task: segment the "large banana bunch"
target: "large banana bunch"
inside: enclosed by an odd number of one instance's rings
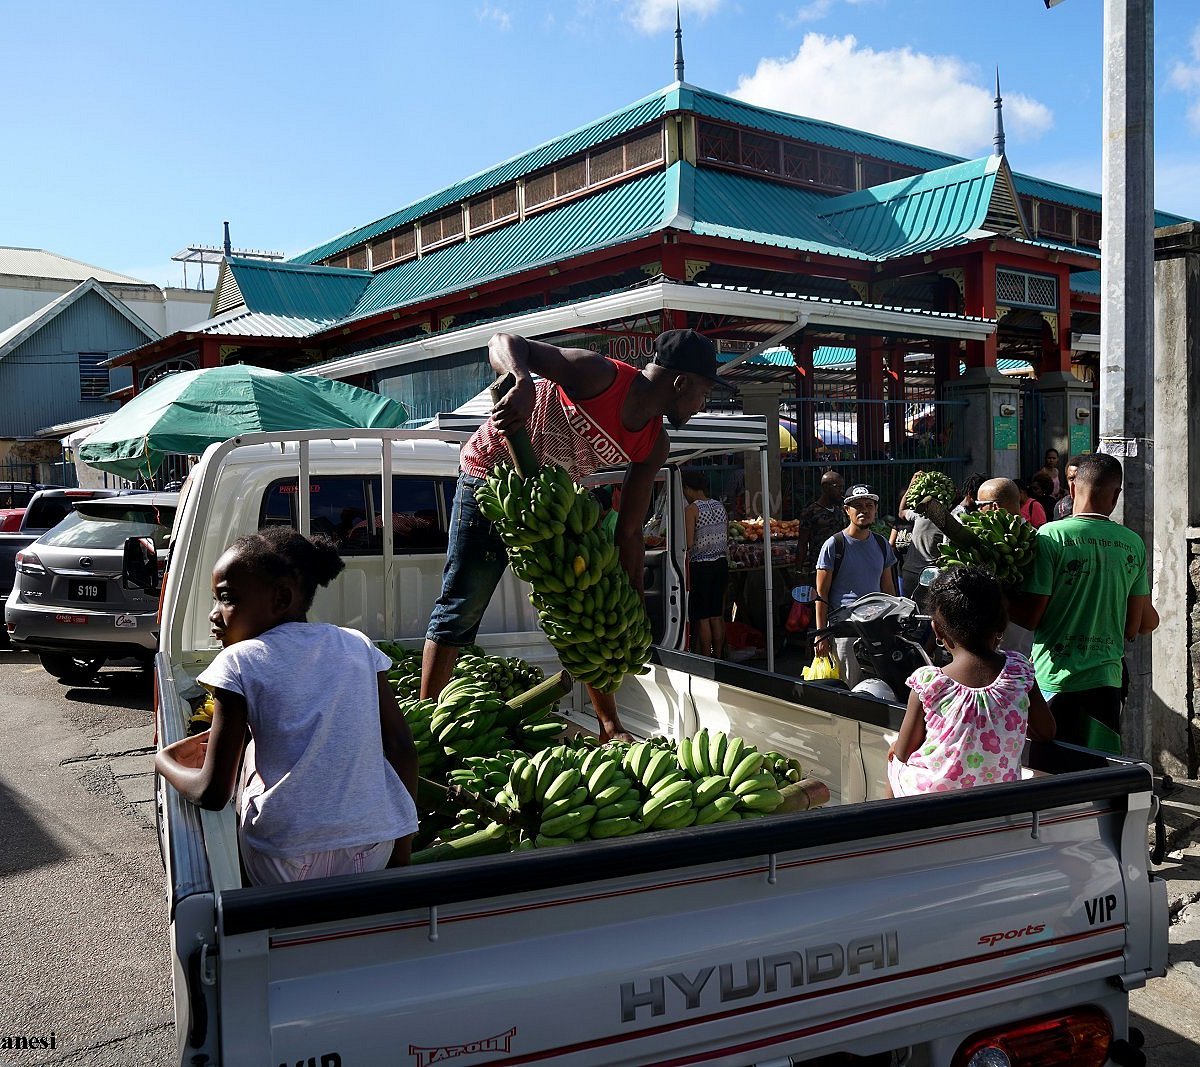
[[[907,493],[906,506],[910,508],[927,496],[932,496],[946,507],[950,507],[955,503],[957,492],[954,482],[944,472],[936,471],[924,471],[915,476]]]
[[[784,798],[780,790],[790,781],[800,781],[800,765],[776,753],[761,753],[742,738],[705,728],[690,738],[681,738],[676,753],[678,766],[694,783],[698,811],[697,824],[757,817],[772,812],[782,804]]]
[[[446,755],[460,761],[472,756],[492,755],[505,746],[509,727],[514,725],[511,707],[493,691],[475,684],[467,677],[451,680],[440,695],[430,718],[430,728]]]
[[[451,677],[470,678],[479,685],[494,690],[503,700],[509,700],[543,680],[545,674],[540,668],[517,657],[489,656],[481,650],[477,651],[464,650],[457,660]]]
[[[963,514],[960,519],[963,526],[976,535],[979,547],[975,549],[951,543],[943,544],[939,551],[941,565],[948,567],[963,565],[977,565],[989,570],[1003,586],[1012,588],[1022,584],[1036,557],[1037,535],[1035,528],[1020,516],[1000,509]]]
[[[639,597],[620,565],[617,547],[598,526],[600,507],[588,491],[575,484],[562,466],[550,464],[526,479],[510,466],[498,467],[474,493],[480,510],[495,526],[508,551],[514,574],[534,587],[531,599],[540,622],[564,667],[579,679],[606,693],[616,691],[626,673],[645,673],[651,640],[650,625]]]
[[[398,704],[409,727],[418,757],[418,774],[427,777],[431,777],[439,772],[446,762],[444,751],[432,731],[431,722],[432,715],[436,707],[436,701],[413,698],[398,699]]]

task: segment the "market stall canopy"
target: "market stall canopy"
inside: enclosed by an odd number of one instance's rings
[[[235,365],[173,374],[160,380],[110,416],[79,448],[79,458],[88,465],[130,479],[152,476],[167,455],[198,455],[211,444],[253,431],[403,427],[408,411],[398,402],[338,380],[288,374],[248,365]]]

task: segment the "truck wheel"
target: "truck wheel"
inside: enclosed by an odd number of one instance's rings
[[[65,653],[39,653],[39,659],[44,669],[53,676],[63,682],[70,683],[80,683],[90,681],[105,661],[103,657],[78,656]]]

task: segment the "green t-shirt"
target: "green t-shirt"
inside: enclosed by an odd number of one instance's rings
[[[1024,591],[1050,598],[1035,635],[1033,658],[1039,688],[1048,692],[1075,692],[1103,686],[1121,686],[1125,623],[1128,597],[1149,594],[1145,547],[1140,537],[1123,526],[1111,521],[1073,517],[1043,525],[1038,532],[1036,561]]]

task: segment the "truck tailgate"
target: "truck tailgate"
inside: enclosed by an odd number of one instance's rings
[[[751,1064],[786,1055],[809,1056],[839,1048],[889,1048],[928,1039],[931,1022],[962,1017],[964,1030],[975,1029],[1018,997],[1037,1007],[1091,988],[1100,1000],[1116,981],[1135,982],[1153,965],[1151,946],[1128,944],[1129,916],[1152,910],[1146,879],[1125,881],[1124,871],[1146,867],[1122,862],[1122,850],[1145,845],[1146,807],[1151,777],[1143,766],[1121,766],[1027,782],[615,841],[289,886],[222,892],[217,906],[223,1064],[461,1063],[468,1064]]]

